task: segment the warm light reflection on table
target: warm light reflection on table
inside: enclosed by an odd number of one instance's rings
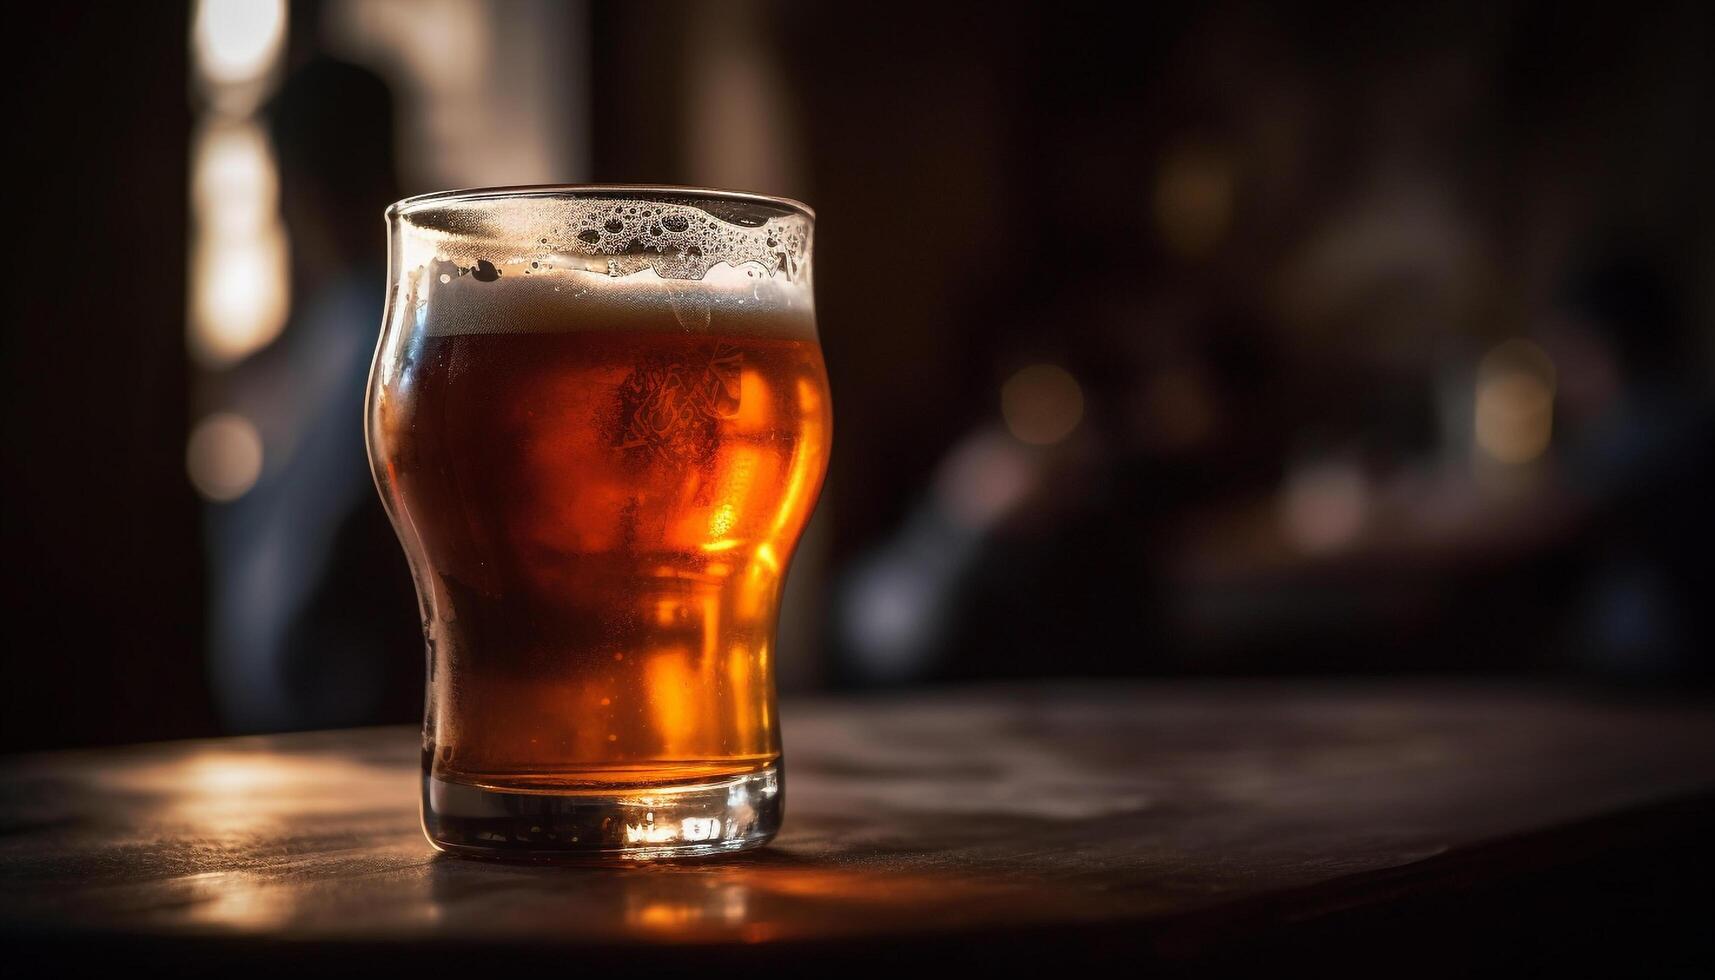
[[[438,856],[418,829],[419,735],[403,728],[314,733],[41,755],[4,763],[6,834],[0,835],[0,920],[166,936],[211,934],[317,941],[692,945],[824,940],[1137,922],[1374,871],[1407,868],[1463,847],[1715,786],[1715,719],[1692,711],[1639,710],[1484,688],[1284,694],[1272,687],[1123,686],[1059,693],[1038,690],[803,705],[786,716],[792,769],[786,832],[757,853],[700,862],[631,863],[622,867],[505,865]],[[661,832],[694,836],[680,815]]]

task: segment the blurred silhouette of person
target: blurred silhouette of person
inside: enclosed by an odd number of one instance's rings
[[[1595,258],[1572,279],[1552,346],[1568,351],[1556,360],[1572,361],[1580,348],[1593,368],[1570,380],[1574,427],[1566,454],[1569,481],[1591,502],[1592,516],[1581,600],[1572,619],[1573,647],[1587,666],[1615,679],[1644,683],[1707,680],[1715,666],[1710,646],[1715,642],[1702,573],[1715,553],[1708,506],[1715,490],[1715,413],[1681,299],[1656,262],[1622,249]]]
[[[234,503],[211,506],[208,519],[212,574],[211,649],[216,695],[228,728],[252,731],[349,725],[408,719],[420,706],[420,647],[408,570],[377,500],[367,462],[361,418],[368,370],[383,312],[386,248],[382,209],[399,197],[393,153],[393,101],[384,81],[364,68],[316,57],[293,72],[267,108],[280,172],[281,205],[292,244],[293,314],[279,341],[233,371],[231,398],[263,431],[266,464],[256,486]]]

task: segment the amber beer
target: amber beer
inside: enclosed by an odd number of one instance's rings
[[[424,608],[429,674],[424,745],[426,828],[439,847],[485,851],[679,853],[750,846],[766,840],[779,820],[781,744],[771,675],[779,597],[789,558],[816,501],[827,459],[831,417],[803,256],[734,254],[769,220],[800,223],[807,251],[808,218],[797,208],[760,202],[748,225],[693,198],[628,213],[628,198],[571,199],[558,217],[596,228],[559,229],[558,242],[524,228],[530,263],[463,259],[437,252],[393,297],[412,317],[391,309],[371,393],[370,439],[378,480],[412,564]],[[629,243],[616,243],[629,223],[645,236],[708,219],[696,263],[665,270]],[[588,268],[600,244],[632,262],[617,272]]]

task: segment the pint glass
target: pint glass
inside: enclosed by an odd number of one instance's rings
[[[762,845],[779,829],[785,797],[773,679],[778,601],[791,555],[819,493],[832,436],[828,386],[816,334],[811,281],[812,212],[796,201],[688,188],[561,186],[451,192],[408,199],[389,208],[390,278],[386,313],[368,387],[365,425],[374,477],[414,574],[428,655],[421,806],[426,834],[441,850],[490,855],[644,857],[717,853]]]

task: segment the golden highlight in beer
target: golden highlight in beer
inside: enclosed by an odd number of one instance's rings
[[[751,795],[775,786],[781,749],[772,677],[778,603],[788,562],[818,496],[828,455],[832,415],[809,291],[809,217],[799,206],[762,200],[641,195],[564,188],[529,200],[435,202],[395,215],[395,285],[371,384],[368,427],[378,485],[407,552],[422,602],[429,671],[424,742],[426,823],[436,844],[562,850],[757,844],[774,830],[695,801],[713,792],[755,808]],[[683,802],[678,824],[661,824],[650,794]],[[642,798],[648,819],[627,808]]]

